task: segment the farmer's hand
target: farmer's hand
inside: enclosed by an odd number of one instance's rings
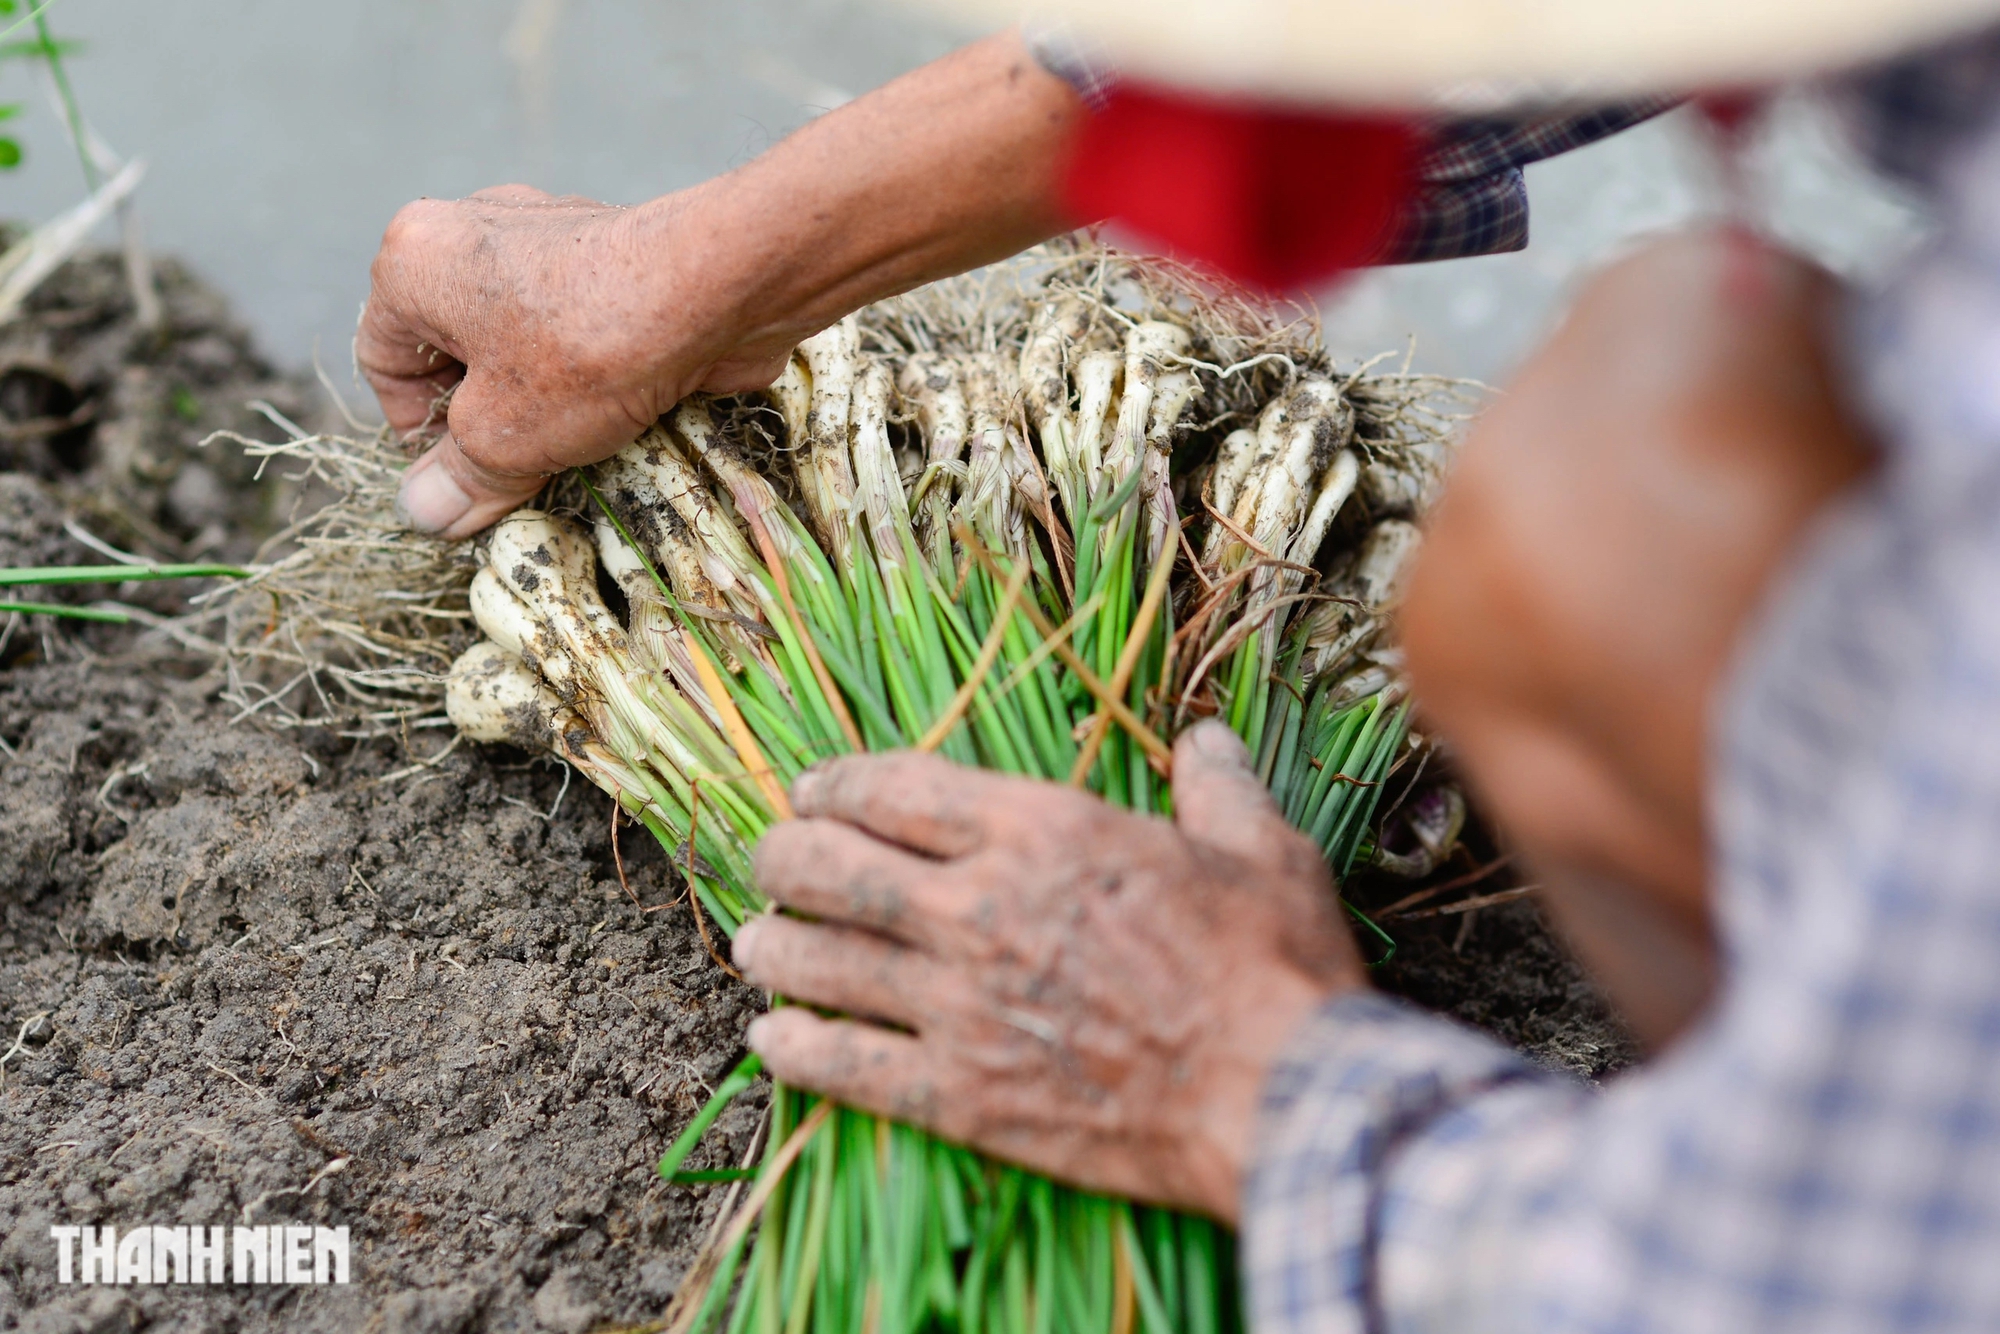
[[[735,958],[754,982],[793,998],[862,1018],[829,1020],[786,1006],[754,1022],[749,1041],[776,1076],[1086,1186],[1232,1218],[1264,1076],[1292,1028],[1330,993],[1366,984],[1318,849],[1284,822],[1232,732],[1213,722],[1191,730],[1174,750],[1174,823],[1124,812],[1064,787],[960,768],[939,758],[909,753],[842,759],[808,772],[793,787],[799,819],[773,828],[756,850],[759,884],[775,901],[814,919],[762,916],[736,936]]]
[[[453,538],[471,535],[535,494],[547,473],[608,457],[693,390],[733,392],[769,385],[796,343],[870,302],[1020,251],[1068,226],[1055,202],[1062,150],[1084,107],[1067,84],[1038,65],[1013,31],[975,43],[822,117],[737,171],[632,209],[507,186],[458,201],[417,201],[392,221],[372,270],[373,288],[357,338],[357,355],[393,428],[410,438],[444,433],[406,477],[400,503],[412,526]],[[442,420],[439,396],[456,385]]]
[[[1404,604],[1402,628],[1417,697],[1457,749],[1484,800],[1547,883],[1558,918],[1644,1039],[1665,1042],[1705,1003],[1715,970],[1706,889],[1706,761],[1713,707],[1744,627],[1815,513],[1870,465],[1870,450],[1843,412],[1823,348],[1835,283],[1821,270],[1741,233],[1709,232],[1660,241],[1595,277],[1577,298],[1563,325],[1475,427],[1435,515]]]
[[[373,288],[357,335],[356,358],[375,389],[390,427],[409,437],[445,427],[435,446],[408,472],[400,501],[414,527],[457,538],[475,533],[534,495],[550,472],[606,456],[630,441],[686,394],[701,388],[727,392],[769,384],[796,340],[791,331],[746,343],[731,326],[728,307],[695,276],[675,273],[673,265],[687,201],[673,197],[636,209],[552,196],[525,186],[506,186],[456,201],[423,200],[402,208],[388,229],[372,269]],[[446,415],[440,397],[455,386]]]
[[[619,208],[512,185],[456,201],[421,200],[402,209],[388,228],[372,269],[373,288],[355,341],[357,361],[375,389],[390,427],[409,437],[444,428],[444,433],[405,478],[401,503],[411,525],[457,538],[477,531],[533,495],[548,474],[576,461],[602,457],[629,441],[681,397],[706,381],[727,338],[661,292],[659,256],[670,244],[672,214]],[[441,396],[453,389],[447,413]]]

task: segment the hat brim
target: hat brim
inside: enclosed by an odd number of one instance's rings
[[[1021,21],[1065,26],[1123,71],[1184,86],[1268,98],[1383,106],[1500,105],[1530,101],[1607,98],[1761,85],[1883,58],[2000,21],[2000,0],[921,0],[929,5],[988,25]]]

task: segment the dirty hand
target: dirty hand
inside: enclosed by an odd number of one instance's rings
[[[1056,204],[1056,188],[1069,135],[1086,110],[1068,83],[1040,68],[1017,31],[1002,31],[961,49],[817,119],[734,172],[630,209],[508,185],[458,201],[417,201],[395,216],[373,267],[373,288],[357,338],[357,359],[378,393],[390,426],[407,436],[446,431],[406,476],[401,503],[411,525],[452,538],[470,536],[534,494],[547,473],[610,456],[691,391],[740,392],[770,385],[796,343],[873,301],[1017,252],[1072,225]],[[439,395],[457,386],[441,421]]]
[[[411,526],[455,538],[472,534],[534,495],[548,473],[605,456],[628,442],[684,395],[703,388],[726,392],[767,385],[781,369],[797,331],[744,345],[723,324],[728,305],[705,294],[700,275],[676,273],[674,235],[686,203],[674,196],[637,208],[617,207],[508,185],[456,201],[418,200],[395,215],[373,264],[370,296],[357,334],[356,359],[375,389],[390,427],[409,438],[444,431],[405,479],[400,503]]]
[[[1318,850],[1284,822],[1228,728],[1208,722],[1185,734],[1174,751],[1174,822],[1127,813],[1064,787],[962,768],[913,752],[841,759],[808,772],[793,787],[798,819],[773,828],[756,850],[759,884],[773,900],[801,915],[756,918],[736,937],[735,958],[754,982],[788,997],[856,1017],[826,1019],[799,1005],[779,1008],[752,1024],[749,1041],[775,1076],[1087,1187],[1233,1218],[1263,1079],[1293,1027],[1330,994],[1366,983]]]
[[[1707,1000],[1715,969],[1706,888],[1705,774],[1713,707],[1744,629],[1814,514],[1870,466],[1870,448],[1842,409],[1824,346],[1837,286],[1824,271],[1744,233],[1712,230],[1657,241],[1589,281],[1560,328],[1474,428],[1434,517],[1403,607],[1401,627],[1416,693],[1461,758],[1483,799],[1548,886],[1550,907],[1641,1037],[1658,1045],[1680,1031]]]

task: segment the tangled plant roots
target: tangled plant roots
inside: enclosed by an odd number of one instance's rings
[[[208,643],[223,659],[229,678],[227,697],[271,723],[335,725],[348,736],[405,735],[413,728],[446,726],[442,711],[446,674],[453,660],[475,636],[466,593],[479,562],[475,550],[411,533],[395,511],[397,488],[409,458],[385,433],[368,439],[301,435],[274,445],[223,433],[267,466],[293,468],[311,496],[332,498],[264,543],[250,578],[210,595],[211,605],[181,625],[183,635],[219,624]]]
[[[559,481],[468,549],[405,534],[391,508],[402,456],[388,444],[309,438],[260,449],[303,464],[339,498],[284,539],[292,548],[227,599],[223,639],[244,705],[287,719],[328,713],[359,732],[451,721],[465,737],[552,752],[585,774],[656,835],[690,885],[697,918],[730,934],[765,904],[750,874],[750,848],[788,809],[789,781],[827,754],[917,746],[971,764],[1075,783],[1130,809],[1167,812],[1170,737],[1197,717],[1222,716],[1245,738],[1286,815],[1320,845],[1338,875],[1363,855],[1392,870],[1427,870],[1425,857],[1383,853],[1372,827],[1382,786],[1407,750],[1398,660],[1383,627],[1445,461],[1457,390],[1430,377],[1335,373],[1309,319],[1285,320],[1170,268],[1076,241],[879,305],[807,341],[767,394],[685,402],[618,456]],[[1222,1330],[1237,1325],[1228,1237],[1208,1222],[1076,1192],[925,1136],[779,1088],[756,1186],[681,1287],[671,1326],[832,1330]],[[669,1175],[695,1150],[706,1114],[668,1154]],[[1456,835],[1425,826],[1424,852]]]

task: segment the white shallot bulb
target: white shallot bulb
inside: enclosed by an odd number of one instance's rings
[[[526,748],[541,748],[550,738],[550,720],[562,704],[526,664],[495,642],[483,641],[470,648],[453,663],[446,681],[446,715],[467,738],[481,742],[510,742]]]

